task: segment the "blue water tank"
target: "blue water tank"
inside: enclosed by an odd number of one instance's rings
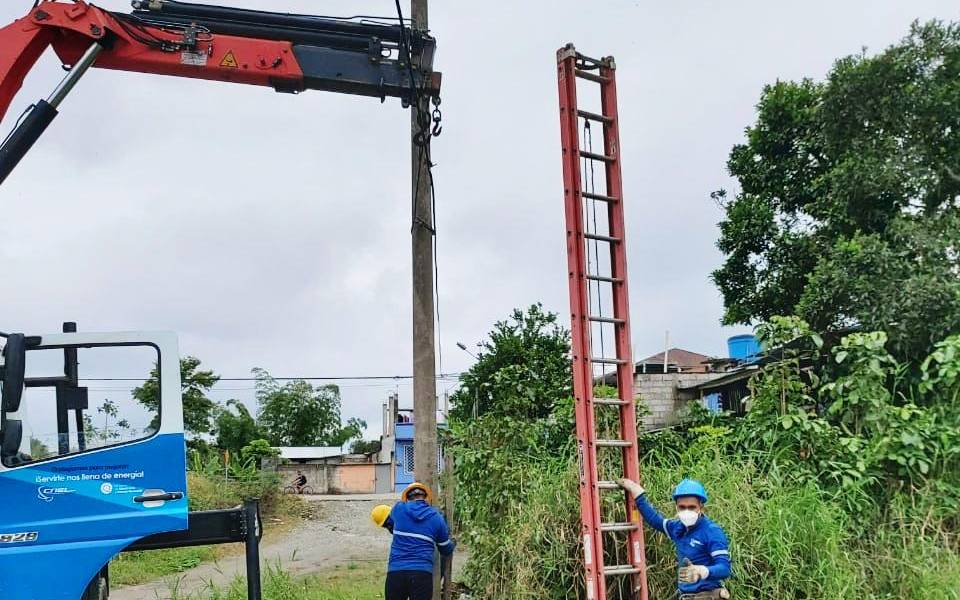
[[[739,335],[728,338],[728,350],[730,358],[742,361],[753,361],[759,356],[761,349],[759,342],[756,336],[751,334]]]

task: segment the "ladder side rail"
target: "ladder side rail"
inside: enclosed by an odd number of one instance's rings
[[[617,385],[620,399],[626,402],[620,406],[620,416],[621,438],[632,443],[622,449],[624,476],[637,481],[640,475],[636,409],[633,387],[633,376],[634,366],[632,361],[625,224],[616,86],[616,70],[611,60],[600,67],[600,75],[606,80],[601,86],[602,115],[608,119],[604,124],[604,153],[615,157],[614,161],[605,164],[606,194],[622,201],[608,204],[609,235],[620,239],[620,243],[610,244],[612,276],[620,281],[614,284],[612,297],[614,316],[621,320],[614,328],[617,357],[628,359],[617,366]],[[643,523],[634,504],[630,500],[629,495],[625,494],[626,510],[630,521],[637,524],[637,528],[628,533],[628,556],[632,565],[639,569],[639,573],[631,576],[635,594],[639,593],[640,600],[648,600]]]
[[[602,561],[603,543],[598,522],[600,512],[599,493],[596,487],[597,474],[592,395],[592,371],[589,323],[587,319],[589,312],[586,283],[585,239],[583,235],[580,158],[575,68],[575,54],[565,49],[558,53],[558,70],[563,167],[570,306],[571,310],[571,345],[579,461],[579,481],[586,592],[587,600],[607,600]]]

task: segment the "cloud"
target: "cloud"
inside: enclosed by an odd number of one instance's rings
[[[1,329],[56,330],[63,319],[78,320],[83,330],[170,329],[180,332],[182,349],[226,377],[245,374],[258,365],[278,375],[408,374],[411,370],[409,118],[398,102],[309,92],[294,97],[259,88],[94,70],[81,82],[46,135],[0,192]],[[891,44],[904,34],[913,18],[956,17],[953,2],[811,2],[789,6],[755,0],[737,3],[579,3],[563,2],[432,3],[431,24],[439,41],[438,66],[444,73],[444,132],[434,146],[438,198],[440,333],[446,373],[465,369],[471,361],[454,343],[476,341],[513,308],[538,301],[563,315],[568,312],[554,50],[572,39],[583,52],[615,55],[618,70],[634,343],[638,356],[659,352],[667,328],[675,345],[721,355],[725,336],[742,330],[720,328],[721,301],[707,276],[723,260],[713,245],[719,213],[707,196],[712,189],[734,187],[723,169],[727,154],[749,123],[762,86],[778,78],[821,77],[838,56]],[[380,403],[390,389],[400,387],[402,404],[411,405],[409,383],[344,382],[344,415],[367,418],[371,438],[379,434]],[[26,104],[47,95],[62,75],[54,55],[44,55],[2,124],[8,130]],[[24,14],[29,2],[3,2],[0,23]],[[253,398],[246,386],[224,384],[216,397]],[[362,12],[392,14],[393,2],[370,0]],[[353,14],[356,2],[324,3],[323,12]],[[284,10],[310,12],[315,2],[283,1]],[[237,5],[276,9],[278,2],[246,0]],[[103,0],[110,9],[126,10],[125,0]]]

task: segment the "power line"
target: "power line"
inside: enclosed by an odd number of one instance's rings
[[[276,381],[344,381],[395,380],[413,380],[413,375],[380,375],[376,376],[319,376],[289,377],[270,377],[269,379]],[[126,381],[133,382],[148,381],[150,378],[139,377],[137,378],[80,378],[81,381]],[[217,382],[255,382],[259,379],[255,377],[220,377]],[[463,373],[450,373],[444,374],[442,373],[435,376],[435,379],[440,380],[458,379]]]

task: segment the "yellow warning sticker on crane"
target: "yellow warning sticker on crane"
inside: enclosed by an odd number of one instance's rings
[[[219,64],[219,66],[229,68],[239,68],[239,64],[232,50],[229,50]]]

